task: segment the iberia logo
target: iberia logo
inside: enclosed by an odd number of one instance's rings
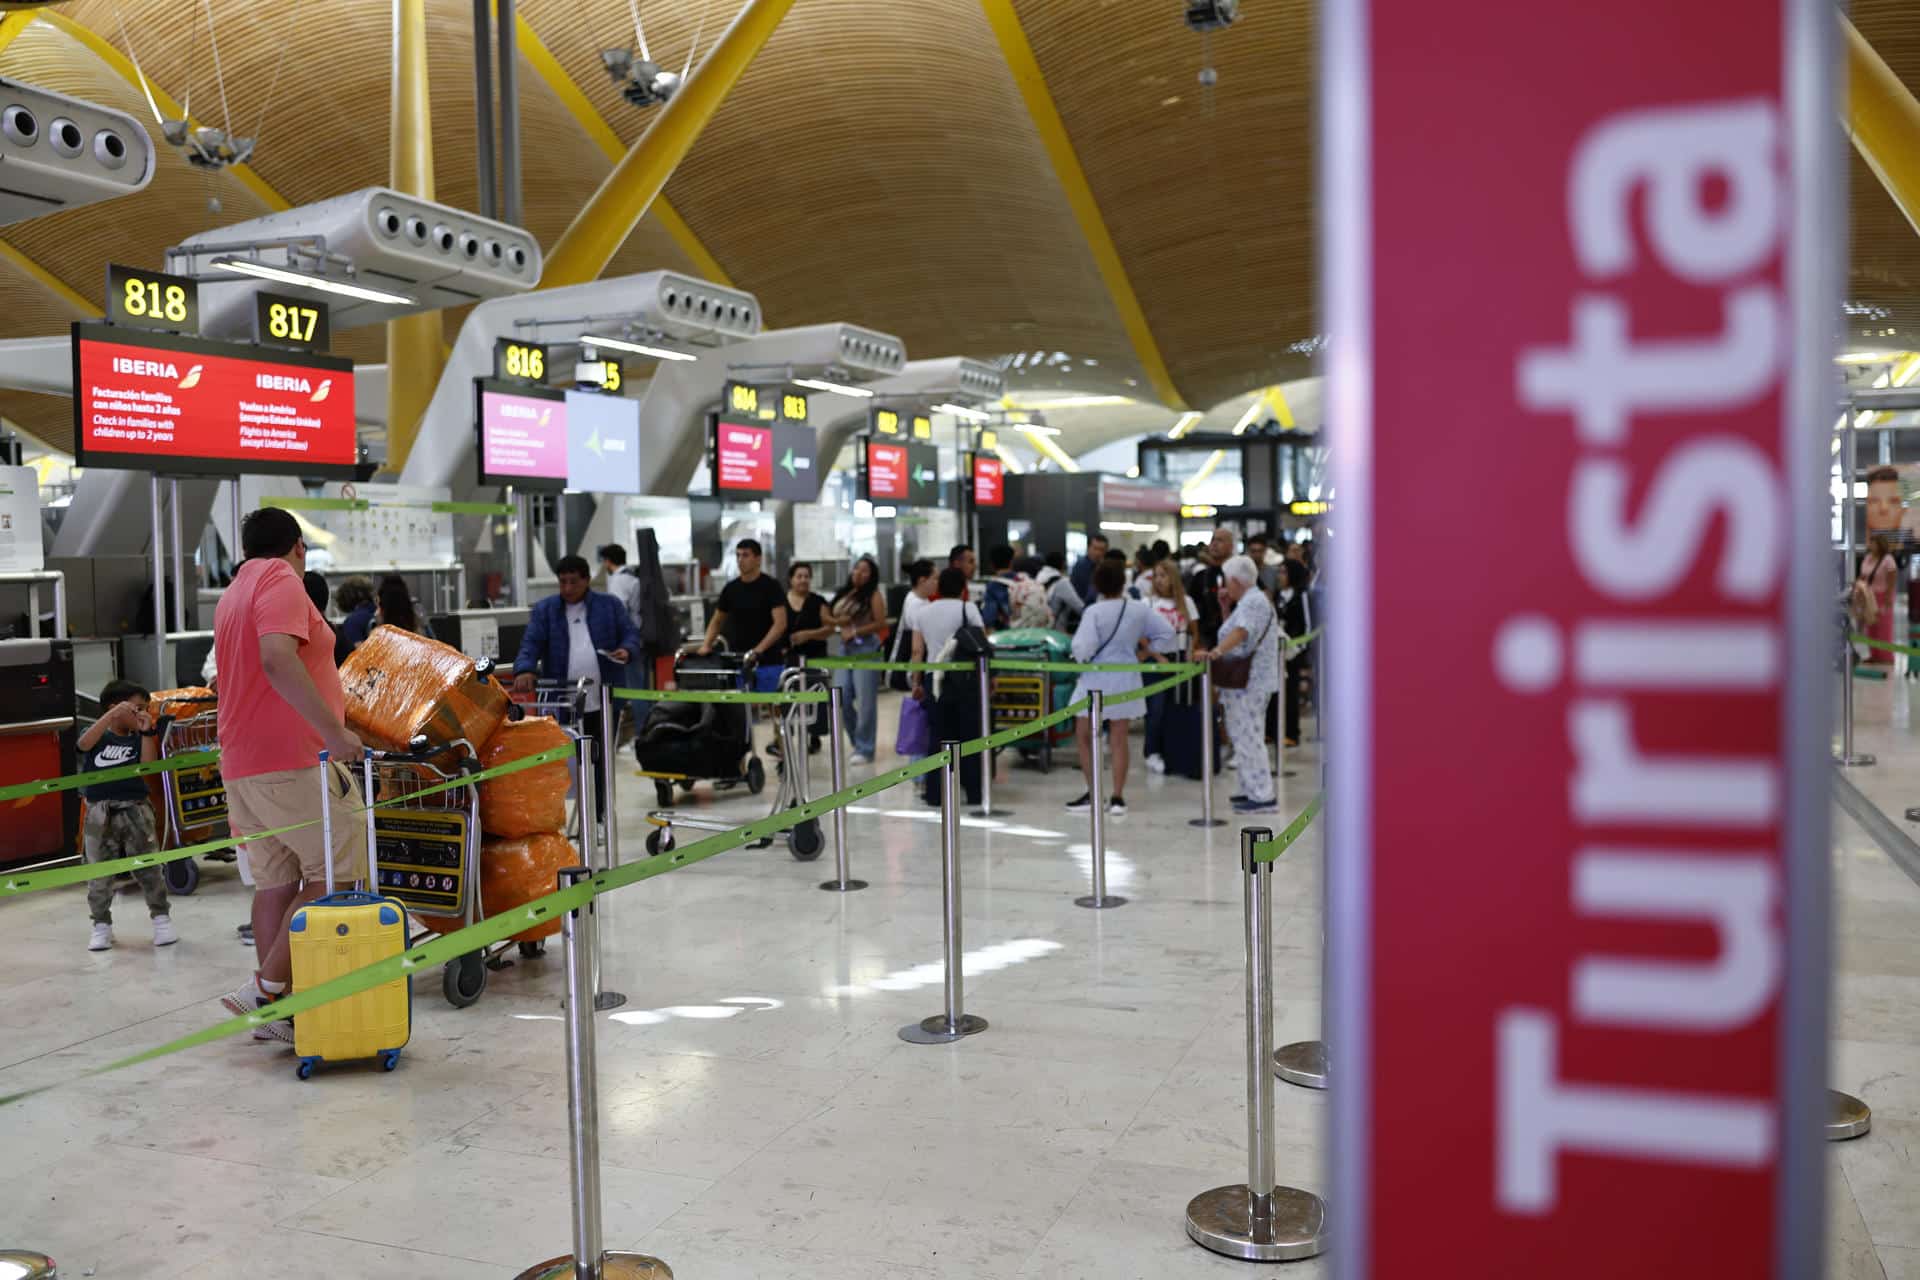
[[[318,403],[326,400],[330,393],[331,379],[324,379],[310,396],[310,402]]]
[[[548,425],[552,411],[550,406],[542,409],[538,421],[539,425],[543,427]]]
[[[197,385],[202,374],[203,366],[195,363],[179,381],[178,386],[182,389],[191,389]]]

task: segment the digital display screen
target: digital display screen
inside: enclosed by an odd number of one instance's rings
[[[974,504],[979,507],[999,507],[1004,505],[1005,498],[1004,479],[1004,464],[1001,460],[976,454],[973,458],[972,468]]]
[[[866,495],[869,501],[877,503],[905,503],[909,496],[908,466],[909,462],[909,446],[868,439],[865,444]]]
[[[639,402],[622,396],[592,391],[566,391],[565,396],[568,487],[577,491],[595,491],[613,494],[637,494],[641,492]]]
[[[817,501],[820,483],[816,462],[817,432],[805,423],[782,420],[772,426],[772,496],[777,499],[809,503]]]
[[[715,424],[712,463],[714,493],[765,498],[772,496],[774,485],[774,429],[767,425],[752,425],[721,419]]]
[[[487,379],[476,379],[476,419],[479,438],[480,481],[481,485],[511,485],[530,490],[558,491],[567,488],[569,478],[566,392],[558,390],[543,390]]]
[[[939,455],[937,446],[915,442],[906,445],[908,464],[908,493],[906,499],[909,505],[924,507],[940,506]]]
[[[352,480],[358,455],[352,361],[339,357],[283,351],[83,322],[73,325],[73,372],[76,464],[82,466],[195,475],[266,474]]]

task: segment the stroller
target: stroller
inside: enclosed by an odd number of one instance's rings
[[[766,768],[753,749],[751,707],[718,703],[659,703],[654,704],[634,737],[634,750],[642,775],[653,779],[660,808],[673,806],[676,786],[689,792],[698,781],[711,781],[718,791],[744,784],[752,795],[760,794],[766,783]],[[684,690],[739,690],[745,665],[741,657],[722,651],[702,657],[690,646],[677,655],[674,668],[675,685]]]
[[[772,814],[809,804],[807,737],[819,704],[796,703],[782,708],[775,720],[781,749],[780,781],[770,809]],[[720,704],[656,703],[635,745],[645,772],[653,772],[648,759],[661,759],[674,743],[685,744],[699,736],[701,723],[717,724],[717,718],[674,715],[655,741],[653,756],[644,745],[662,712],[741,712],[743,734],[751,731],[750,707]],[[674,827],[711,832],[731,831],[732,824],[706,818],[679,816],[667,806],[672,790],[655,774],[663,806],[646,817],[653,829],[646,836],[646,849],[653,856],[675,849]],[[806,820],[789,829],[786,839],[793,858],[802,862],[818,859],[824,847],[824,836],[818,819]],[[791,668],[781,673],[780,692],[821,691],[827,686],[827,673],[816,669]],[[764,771],[757,756],[750,759],[747,781],[751,792],[758,795],[764,782]],[[764,837],[748,846],[761,849],[771,845],[773,837]],[[721,738],[728,750],[739,750],[737,739]],[[710,730],[718,735],[732,732],[725,725]],[[690,788],[692,780],[675,778],[683,788]],[[734,785],[723,780],[715,786]]]

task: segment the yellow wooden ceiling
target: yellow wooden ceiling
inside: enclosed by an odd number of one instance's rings
[[[1186,29],[1172,0],[798,0],[613,264],[611,274],[661,267],[723,276],[759,295],[772,326],[850,320],[902,335],[914,356],[1026,354],[1017,376],[1029,383],[1152,395],[1128,332],[982,5],[1012,3],[1173,386],[1196,409],[1309,372],[1315,332],[1311,118],[1313,33],[1309,0],[1247,0],[1237,25],[1206,40]],[[387,179],[391,0],[212,0],[226,97],[223,105],[195,0],[73,0],[28,20],[0,51],[0,74],[149,116],[143,99],[111,55],[132,54],[155,83],[205,120],[262,136],[251,179],[190,169],[165,143],[156,180],[140,196],[0,229],[16,258],[0,263],[0,337],[47,333],[100,297],[108,259],[158,265],[165,247],[205,229]],[[629,0],[520,0],[524,27],[541,48],[524,47],[519,65],[526,225],[549,246],[652,117],[626,104],[600,67],[599,50],[633,43]],[[1851,327],[1860,338],[1920,346],[1920,239],[1859,161],[1852,161]],[[428,0],[437,198],[471,208],[475,199],[470,0]],[[655,58],[677,69],[694,40],[709,48],[740,0],[642,0]],[[1920,7],[1909,0],[1853,0],[1855,23],[1909,85],[1920,85]],[[37,398],[0,395],[0,411],[61,444],[60,417]],[[337,346],[360,361],[384,358],[380,329],[342,333]],[[1204,57],[1219,73],[1214,89],[1198,83]]]

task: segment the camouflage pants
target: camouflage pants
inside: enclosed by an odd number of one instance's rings
[[[159,843],[156,821],[151,805],[144,801],[105,801],[88,803],[84,831],[84,857],[88,864],[158,851]],[[142,888],[150,916],[169,915],[168,895],[162,867],[145,867],[133,873]],[[114,892],[114,877],[103,877],[88,881],[88,903],[93,923],[111,923],[111,905]]]

